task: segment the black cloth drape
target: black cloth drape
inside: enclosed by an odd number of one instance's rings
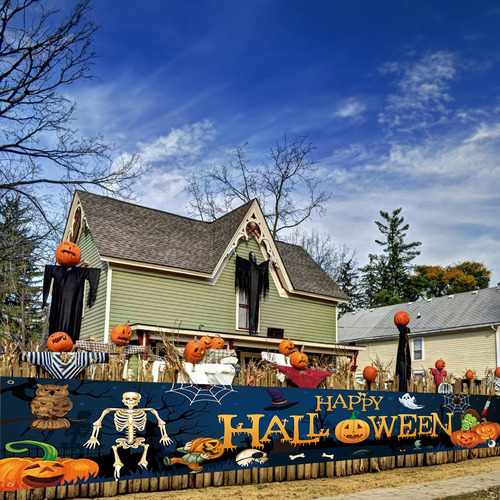
[[[248,309],[249,331],[250,335],[255,335],[257,330],[259,314],[259,308],[260,296],[265,297],[269,289],[269,260],[258,265],[255,256],[251,251],[249,256],[250,260],[244,259],[236,255],[236,264],[235,287],[246,292],[248,300]]]
[[[43,303],[41,307],[45,307],[49,292],[52,283],[52,296],[49,320],[49,334],[60,331],[67,333],[75,341],[79,339],[82,318],[85,281],[89,281],[89,292],[87,300],[88,308],[95,303],[100,273],[100,269],[81,267],[74,267],[47,265],[45,267],[43,293]]]
[[[397,355],[396,368],[395,372],[399,377],[399,391],[403,392],[407,392],[408,382],[411,376],[411,355],[409,345],[408,336],[410,329],[406,326],[401,324],[398,326],[399,334],[399,339]]]

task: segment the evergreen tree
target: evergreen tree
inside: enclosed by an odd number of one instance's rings
[[[28,207],[22,206],[19,197],[6,196],[0,202],[0,327],[3,334],[9,334],[24,345],[27,339],[41,335],[43,324],[43,316],[40,297],[43,271],[36,264],[39,247],[39,240],[33,236],[30,226],[33,221],[30,215]]]
[[[400,215],[402,206],[390,213],[379,211],[383,221],[374,221],[385,239],[375,240],[377,244],[383,247],[383,253],[379,255],[370,255],[370,263],[360,270],[365,274],[363,280],[368,287],[366,293],[370,307],[388,305],[411,300],[412,290],[410,276],[412,268],[411,263],[420,252],[417,248],[422,242],[412,242],[408,244],[405,240],[410,225],[404,222],[404,217]]]

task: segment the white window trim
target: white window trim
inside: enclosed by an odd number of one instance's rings
[[[424,344],[425,346],[424,337],[417,337],[411,339],[411,356],[412,362],[415,361],[424,361],[425,359],[425,351]],[[421,359],[415,359],[414,350],[415,352],[414,345],[414,341],[416,340],[421,340],[421,349],[422,355]]]

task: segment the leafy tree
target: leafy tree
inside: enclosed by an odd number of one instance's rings
[[[0,328],[24,344],[27,338],[41,335],[44,315],[41,310],[41,303],[40,299],[42,270],[36,265],[40,243],[39,239],[31,234],[32,222],[29,208],[21,206],[20,197],[8,197],[4,198],[0,204],[0,302]]]
[[[424,265],[416,266],[411,277],[412,286],[415,298],[421,297],[426,298],[435,297],[486,288],[489,286],[491,272],[482,263],[466,261],[465,262],[453,265],[449,265],[444,268],[441,266],[430,266]]]
[[[329,195],[319,188],[320,181],[315,179],[316,162],[309,157],[315,149],[312,143],[306,141],[306,137],[299,137],[290,142],[285,138],[284,143],[271,148],[268,161],[261,166],[249,165],[246,153],[246,144],[236,147],[233,153],[233,158],[226,163],[214,166],[193,175],[187,179],[186,191],[192,198],[190,205],[192,215],[198,216],[205,220],[213,220],[235,208],[235,205],[258,199],[274,238],[283,230],[295,228],[305,221],[314,213],[324,214]],[[300,205],[295,195],[297,191],[304,191],[306,201]]]
[[[420,254],[418,248],[422,242],[415,242],[407,243],[405,239],[410,225],[404,222],[404,217],[400,215],[402,206],[391,213],[379,211],[383,221],[374,221],[384,238],[374,241],[383,248],[383,253],[379,255],[371,255],[369,264],[360,270],[366,275],[363,282],[371,288],[366,288],[366,295],[370,302],[369,307],[380,306],[398,303],[408,300],[411,295],[411,287],[410,276],[412,268],[411,264],[414,258]]]
[[[0,198],[8,193],[20,196],[24,202],[37,209],[49,227],[54,227],[57,222],[50,209],[54,202],[54,186],[71,191],[76,187],[84,188],[97,187],[108,193],[129,196],[131,187],[144,170],[135,155],[116,157],[114,146],[99,137],[83,137],[71,126],[76,104],[70,100],[66,88],[81,79],[91,78],[90,69],[95,54],[91,49],[93,37],[98,27],[90,18],[91,4],[89,0],[81,0],[65,14],[48,6],[46,0],[2,0],[0,27]],[[53,189],[50,194],[41,195],[40,188]]]

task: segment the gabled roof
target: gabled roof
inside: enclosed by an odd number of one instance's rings
[[[408,326],[412,335],[422,335],[471,329],[476,329],[500,325],[500,288],[495,287],[425,300],[346,313],[338,321],[338,341],[343,343],[358,342],[387,339],[398,336],[399,332],[394,324],[394,316],[396,312],[403,310],[409,312],[411,320]]]
[[[212,222],[205,222],[83,191],[78,190],[75,195],[80,201],[86,221],[101,258],[132,262],[200,273],[208,275],[213,274],[225,251],[234,239],[239,227],[255,201],[250,201],[216,220]],[[316,263],[302,247],[275,241],[276,246],[294,290],[344,300],[349,298],[338,286]]]

